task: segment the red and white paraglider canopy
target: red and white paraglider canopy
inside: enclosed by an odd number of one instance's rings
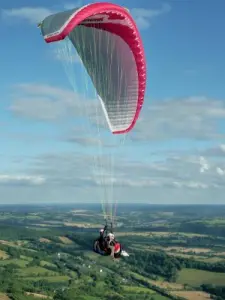
[[[110,129],[115,134],[119,134],[129,132],[134,126],[139,116],[143,104],[146,84],[146,64],[143,46],[140,35],[134,20],[127,9],[111,3],[102,2],[87,5],[80,8],[54,14],[47,17],[41,24],[41,30],[45,40],[48,43],[59,41],[67,37],[70,39],[77,51],[94,85],[102,105],[103,110]]]

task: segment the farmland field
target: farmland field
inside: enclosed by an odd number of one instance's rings
[[[173,207],[173,211],[151,208],[156,211],[148,213],[147,208],[137,211],[127,208],[119,219],[121,224],[116,233],[117,239],[122,242],[125,249],[131,256],[114,261],[107,257],[99,255],[92,251],[92,244],[103,225],[97,223],[99,214],[90,209],[83,212],[78,209],[62,208],[62,212],[51,208],[51,212],[46,208],[32,208],[30,213],[23,213],[20,207],[20,213],[4,214],[4,218],[0,218],[0,272],[0,290],[3,300],[9,300],[12,294],[15,299],[22,300],[49,299],[56,300],[62,300],[62,293],[66,300],[74,300],[74,295],[81,295],[80,300],[108,300],[112,296],[122,300],[168,300],[175,296],[190,300],[207,300],[211,297],[221,296],[222,288],[225,284],[225,234],[221,230],[222,226],[221,216],[219,230],[217,214],[221,214],[222,208],[208,211],[216,217],[215,228],[212,221],[208,224],[201,211],[195,207],[189,208],[195,216],[194,220],[189,219],[185,228],[186,217],[181,207]],[[203,226],[207,223],[202,231],[193,227],[190,231],[190,226]],[[11,217],[16,224],[8,226]],[[139,219],[144,224],[142,228]]]
[[[192,269],[184,269],[179,272],[179,276],[177,280],[177,283],[184,284],[188,284],[192,286],[199,286],[202,284],[210,284],[208,283],[222,285],[225,283],[225,273],[210,272],[208,271]]]

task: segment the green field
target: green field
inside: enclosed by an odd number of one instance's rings
[[[65,282],[69,280],[69,277],[67,276],[63,276],[57,275],[59,276],[52,276],[48,277],[48,276],[31,277],[27,276],[29,277],[23,277],[24,280],[36,281],[45,280],[49,282]]]
[[[199,286],[202,284],[211,284],[224,285],[225,283],[225,273],[219,273],[206,271],[202,270],[190,269],[182,269],[179,273],[178,280],[177,278],[177,283],[183,284],[187,284],[194,287]]]
[[[154,298],[152,299],[157,300],[168,300],[171,298],[163,296],[158,294],[154,294],[153,296]]]
[[[47,266],[54,267],[56,266],[52,263],[45,261],[41,261],[40,263],[41,267]]]
[[[225,218],[213,218],[215,219],[210,219],[202,220],[202,224],[203,223],[210,225],[225,225]]]
[[[98,228],[91,230],[100,219],[95,210],[81,216],[74,214],[74,209],[62,208],[54,210],[54,207],[35,210],[27,207],[24,213],[20,206],[19,213],[5,214],[0,219],[0,257],[0,291],[4,297],[12,295],[12,299],[27,300],[34,300],[33,296],[49,295],[49,299],[66,300],[74,300],[76,295],[81,300],[106,300],[110,299],[131,300],[168,300],[174,295],[182,295],[190,300],[194,300],[193,296],[197,300],[210,299],[209,291],[216,295],[217,291],[207,290],[208,286],[201,286],[204,283],[225,286],[225,267],[223,263],[225,259],[225,232],[221,226],[223,209],[210,207],[205,215],[201,208],[191,208],[175,207],[143,209],[130,211],[129,207],[117,219],[124,225],[117,229],[116,236],[130,256],[114,261],[109,257],[98,255],[92,251],[92,242],[98,235]],[[218,262],[220,262],[221,273],[206,271],[207,270],[218,270]],[[39,229],[47,225],[53,225],[57,227],[49,227],[43,231]],[[32,290],[33,297],[25,294]],[[214,215],[210,217],[212,210]]]
[[[25,260],[29,262],[33,260],[33,258],[28,256],[20,255],[20,259]]]
[[[50,270],[48,270],[42,267],[34,266],[35,267],[30,267],[24,268],[20,270],[19,271],[20,275],[23,276],[36,276],[38,273],[38,275],[49,274],[46,276],[58,276],[58,273],[56,272],[54,272]]]
[[[126,296],[129,295],[135,295],[136,293],[137,300],[140,295],[138,294],[150,295],[152,296],[154,300],[168,300],[169,298],[156,293],[154,290],[147,288],[139,286],[123,286],[123,290],[124,290]]]
[[[124,291],[128,293],[132,293],[133,292],[138,293],[143,292],[147,294],[153,294],[156,292],[152,290],[144,287],[136,286],[123,286]]]
[[[9,264],[15,264],[22,268],[25,268],[29,262],[27,260],[19,259],[8,259],[4,260],[0,260],[0,267],[1,265],[3,266]]]

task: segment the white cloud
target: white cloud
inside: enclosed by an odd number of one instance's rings
[[[201,156],[200,159],[200,172],[203,173],[208,170],[209,170],[210,167],[208,163],[205,158]]]
[[[138,121],[135,127],[129,136],[132,141],[142,142],[155,141],[160,141],[174,139],[188,139],[194,141],[204,141],[224,139],[225,133],[221,127],[218,127],[218,122],[224,119],[225,113],[225,104],[223,100],[217,100],[204,97],[188,97],[190,98],[152,101],[149,106],[144,105]],[[14,87],[11,100],[9,107],[10,111],[20,117],[24,117],[39,120],[53,121],[78,117],[83,117],[89,125],[84,127],[93,134],[93,128],[90,127],[91,124],[97,126],[95,133],[98,128],[109,130],[98,99],[96,98],[88,99],[70,90],[45,84],[29,83],[31,84],[20,84]],[[211,155],[214,151],[219,152],[221,156],[225,154],[224,145],[221,145],[219,149],[207,149],[208,153],[202,153],[203,157]],[[208,168],[202,161],[201,167],[203,171]]]
[[[67,3],[62,6],[63,7],[52,6],[52,8],[42,7],[31,7],[29,6],[16,8],[6,9],[2,9],[1,12],[2,17],[5,19],[16,20],[14,19],[23,20],[28,22],[31,24],[36,24],[42,21],[48,16],[52,14],[56,13],[60,11],[73,9],[74,8],[79,7],[82,5],[82,1],[77,1],[74,3]]]
[[[83,146],[99,146],[103,143],[101,143],[101,139],[92,137],[82,137],[76,136],[72,136],[68,138],[67,137],[67,141],[79,144]]]
[[[130,11],[134,18],[136,22],[139,29],[147,29],[150,27],[152,19],[164,14],[170,12],[171,8],[169,4],[163,4],[161,8],[162,9],[152,9],[138,8],[134,8],[130,10]]]
[[[46,17],[51,14],[56,12],[53,9],[53,11],[47,8],[43,7],[19,7],[21,8],[3,9],[2,10],[2,17],[5,19],[9,19],[9,18],[14,20],[16,19],[20,20],[24,20],[32,24],[36,24],[40,22]]]
[[[31,118],[31,119],[52,121],[56,120],[70,116],[82,116],[86,110],[88,112],[91,114],[95,112],[98,102],[94,102],[93,99],[86,99],[70,90],[59,88],[54,87],[46,84],[40,84],[33,83],[29,84],[19,84],[15,86],[13,92],[12,97],[12,101],[8,109],[13,113],[21,117]]]
[[[67,10],[68,10],[81,7],[82,5],[83,7],[83,1],[76,1],[72,3],[68,3],[70,2],[64,4],[64,9]]]
[[[124,148],[102,148],[103,151],[100,162],[97,149],[100,144],[98,135],[89,135],[79,123],[75,131],[66,129],[66,133],[58,142],[62,142],[71,149],[71,142],[83,146],[82,149],[73,145],[73,152],[57,153],[57,147],[54,154],[38,155],[27,163],[17,164],[23,166],[16,174],[27,174],[27,186],[29,186],[28,178],[45,178],[43,183],[34,187],[44,199],[58,199],[65,196],[74,201],[72,195],[76,194],[82,199],[99,201],[99,192],[103,181],[109,194],[113,184],[115,197],[127,201],[138,199],[155,201],[187,203],[191,201],[209,202],[213,194],[219,202],[224,201],[221,195],[224,191],[225,183],[225,146],[219,142],[224,133],[219,131],[216,125],[224,113],[224,104],[222,100],[209,99],[205,97],[191,97],[186,99],[176,99],[157,101],[153,101],[148,108],[144,106],[138,123],[132,136],[133,140],[145,141],[145,146],[143,151],[143,143],[127,141]],[[51,121],[61,118],[67,119],[82,114],[81,108],[84,102],[79,95],[62,88],[33,83],[17,85],[11,99],[10,111],[18,116]],[[190,149],[172,151],[165,151],[159,154],[163,142],[175,139],[179,147],[180,139],[190,139]],[[193,141],[213,140],[218,142],[219,146],[201,150],[197,150]],[[96,108],[95,103],[87,99],[87,107],[91,116]],[[114,168],[111,171],[111,153],[115,153]],[[151,154],[151,148],[157,140],[158,146],[154,150],[155,156]],[[18,184],[25,181],[25,176],[22,181],[16,180]],[[110,140],[106,140],[106,144],[110,145]],[[0,188],[4,190],[4,181]]]
[[[115,159],[113,165],[113,169],[111,169],[110,158],[105,152],[102,156],[94,156],[99,158],[94,161],[92,155],[81,153],[74,154],[68,153],[58,155],[47,155],[38,157],[34,162],[31,171],[35,174],[44,174],[50,183],[59,185],[73,186],[81,185],[85,187],[92,186],[99,186],[103,181],[106,186],[114,185],[118,187],[125,188],[129,187],[136,188],[176,188],[197,189],[224,188],[224,180],[218,174],[218,169],[221,174],[222,168],[212,162],[211,163],[213,167],[205,174],[199,173],[199,159],[197,156],[169,157],[165,160],[155,161],[146,163],[141,160],[136,162],[131,161],[124,158],[120,158],[120,155],[115,155]]]
[[[110,169],[110,157],[104,153],[100,160],[93,160],[92,155],[85,151],[79,152],[69,152],[59,153],[55,152],[34,157],[24,164],[27,166],[19,173],[27,175],[0,175],[0,191],[9,192],[3,188],[13,184],[13,190],[17,190],[17,196],[21,195],[21,200],[30,197],[34,193],[43,199],[41,200],[58,202],[63,197],[64,201],[100,201],[98,197],[105,197],[104,190],[110,195],[112,186],[114,187],[114,197],[119,201],[139,202],[144,201],[150,201],[153,203],[202,203],[210,203],[212,194],[216,203],[225,201],[223,195],[225,191],[225,166],[224,161],[207,159],[207,163],[212,167],[203,173],[198,172],[201,159],[198,155],[168,156],[167,158],[150,161],[144,160],[140,157],[140,161],[134,161],[125,156],[121,156],[121,152],[115,153],[114,170]],[[27,187],[33,187],[36,191],[29,190],[28,194],[25,193]],[[15,188],[19,185],[19,189]]]
[[[210,148],[209,148],[205,150],[202,151],[202,153],[204,156],[213,157],[224,157],[225,159],[225,145],[223,144],[220,145],[216,147]]]
[[[2,9],[2,15],[4,19],[13,19],[17,18],[19,20],[24,20],[32,24],[36,24],[42,21],[46,17],[51,14],[53,14],[63,10],[69,10],[78,7],[82,7],[82,1],[77,1],[74,3],[66,3],[63,7],[59,8],[55,6],[51,9],[44,7],[24,7],[8,9]],[[138,25],[139,29],[146,29],[150,26],[152,19],[167,13],[172,9],[169,4],[164,3],[161,8],[157,9],[134,8],[130,9],[130,13],[132,14]]]
[[[0,174],[0,185],[11,185],[9,186],[18,185],[41,185],[46,182],[44,181],[46,180],[44,177],[40,176],[22,175],[16,175]]]
[[[216,170],[218,174],[222,176],[225,175],[225,170],[224,170],[219,167],[217,167]]]
[[[224,138],[225,136],[223,131],[219,130],[218,121],[223,119],[225,115],[225,102],[222,100],[211,99],[206,97],[188,97],[190,98],[178,99],[173,99],[158,101],[152,101],[149,107],[143,106],[142,115],[141,113],[140,121],[138,121],[133,139],[138,141],[176,139],[174,138],[183,139],[190,139],[202,141],[211,139],[218,140]]]

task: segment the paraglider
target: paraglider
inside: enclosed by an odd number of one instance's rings
[[[105,229],[100,229],[100,234],[99,238],[94,241],[93,248],[94,252],[105,256],[109,256],[109,255],[114,259],[120,258],[122,256],[129,256],[129,255],[126,251],[122,249],[122,245],[115,239],[115,235],[112,233],[112,229],[108,234],[108,227],[107,225],[103,228]]]
[[[115,238],[114,234],[110,232],[108,234],[107,231],[107,226],[105,226],[105,228],[100,230],[100,234],[99,238],[94,241],[93,249],[96,253],[107,256],[110,255],[111,255],[112,258],[119,258],[121,254],[121,247],[120,243],[115,240]]]
[[[82,65],[85,69],[94,88],[109,130],[114,135],[125,135],[133,129],[138,119],[143,104],[146,84],[146,65],[144,49],[138,29],[134,20],[127,9],[118,5],[106,2],[99,2],[86,5],[82,7],[56,13],[46,17],[43,21],[38,24],[45,41],[49,43],[55,42],[63,40],[67,40],[70,46],[67,45],[64,50],[69,58],[64,60],[73,64],[71,57],[71,47],[76,50]],[[95,170],[94,176],[97,184],[101,183],[105,190],[103,202],[103,212],[105,220],[110,222],[115,226],[115,219],[116,207],[113,208],[113,203],[116,205],[113,194],[111,196],[107,196],[112,189],[115,181],[113,174],[113,161],[110,156],[110,163],[103,167],[103,159],[98,165],[101,172]],[[101,239],[97,239],[94,244],[94,251],[98,252],[102,251],[106,254],[113,253],[114,257],[120,257],[122,253],[122,246],[111,236],[104,237],[105,231],[104,231]],[[98,116],[98,121],[94,122],[98,129],[98,133],[103,121]],[[92,120],[93,114],[89,109],[87,115]],[[102,154],[103,143],[101,142],[99,145]],[[77,80],[70,80],[74,86]]]

